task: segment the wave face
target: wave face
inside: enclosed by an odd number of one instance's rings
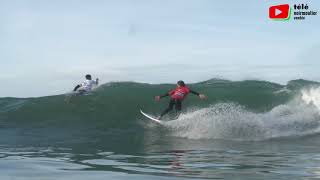
[[[206,94],[209,98],[205,101],[201,101],[196,97],[190,94],[183,104],[183,113],[177,121],[168,121],[164,128],[167,135],[193,139],[214,139],[259,140],[282,137],[302,136],[319,133],[320,107],[320,90],[319,83],[303,80],[297,80],[291,81],[286,85],[263,81],[232,81],[214,79],[189,85],[193,90]],[[163,84],[157,85],[129,82],[117,82],[102,85],[89,95],[73,97],[68,101],[68,95],[62,95],[34,98],[0,98],[0,124],[1,128],[38,127],[56,127],[84,129],[92,128],[113,129],[124,131],[136,131],[145,130],[149,121],[142,117],[139,113],[140,108],[149,113],[157,115],[167,106],[168,99],[161,100],[161,102],[155,102],[152,98],[156,95],[163,94],[176,86],[172,84]],[[170,115],[165,118],[170,119]]]

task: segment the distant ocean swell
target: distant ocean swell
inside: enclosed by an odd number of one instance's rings
[[[320,83],[303,80],[294,80],[285,85],[262,81],[232,81],[214,79],[189,85],[191,88],[207,95],[209,100],[201,101],[192,95],[187,98],[183,104],[184,110],[178,121],[167,121],[163,129],[171,136],[194,139],[221,139],[244,140],[264,140],[272,138],[283,138],[316,134],[320,132]],[[91,129],[101,128],[106,129],[117,129],[123,131],[144,131],[150,122],[139,114],[140,108],[149,113],[157,115],[167,106],[167,100],[163,99],[160,103],[154,101],[153,97],[175,87],[173,84],[162,84],[158,85],[128,82],[116,82],[102,85],[89,95],[73,97],[68,101],[68,95],[62,95],[34,98],[0,98],[0,127],[4,129],[25,127],[40,128],[45,127]],[[163,120],[170,120],[170,116]]]

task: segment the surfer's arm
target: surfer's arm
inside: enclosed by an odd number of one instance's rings
[[[190,89],[190,93],[191,93],[198,96],[200,99],[207,99],[207,97],[203,94],[201,94],[195,91],[191,90]]]
[[[191,93],[198,96],[201,94],[195,91],[191,90],[190,89],[190,93]]]
[[[166,97],[170,95],[170,92],[167,93],[159,96],[155,96],[155,100],[159,101],[161,98]]]
[[[73,91],[77,91],[76,90],[81,87],[81,85],[77,85],[74,89]]]
[[[170,95],[169,92],[165,94],[158,96],[161,98],[166,97]]]

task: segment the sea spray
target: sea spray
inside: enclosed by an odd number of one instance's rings
[[[279,105],[266,112],[253,112],[241,105],[233,103],[219,103],[206,108],[204,108],[183,114],[177,121],[166,122],[167,128],[171,130],[171,135],[181,137],[192,139],[217,139],[240,140],[264,140],[272,138],[289,137],[308,135],[318,133],[320,132],[319,98],[320,90],[319,88],[312,88],[307,90],[305,89],[301,91],[301,94],[284,104]]]
[[[303,89],[302,92],[302,99],[305,103],[310,104],[312,104],[316,106],[319,110],[320,112],[320,87],[314,87],[307,89]]]

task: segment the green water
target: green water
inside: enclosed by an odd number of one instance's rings
[[[318,83],[302,80],[292,81],[285,85],[262,81],[243,81],[235,82],[216,79],[189,85],[191,88],[208,96],[208,100],[202,101],[191,95],[184,101],[182,114],[177,121],[168,121],[175,113],[165,116],[165,126],[158,126],[139,114],[140,108],[149,113],[157,115],[167,106],[168,99],[164,99],[159,102],[154,101],[153,97],[176,87],[171,84],[154,85],[128,82],[110,83],[103,85],[87,96],[72,97],[70,101],[65,101],[68,95],[33,98],[0,98],[0,179],[143,179],[183,179],[187,178],[198,179],[318,179],[320,171],[319,136],[320,118],[317,98],[320,94]]]

